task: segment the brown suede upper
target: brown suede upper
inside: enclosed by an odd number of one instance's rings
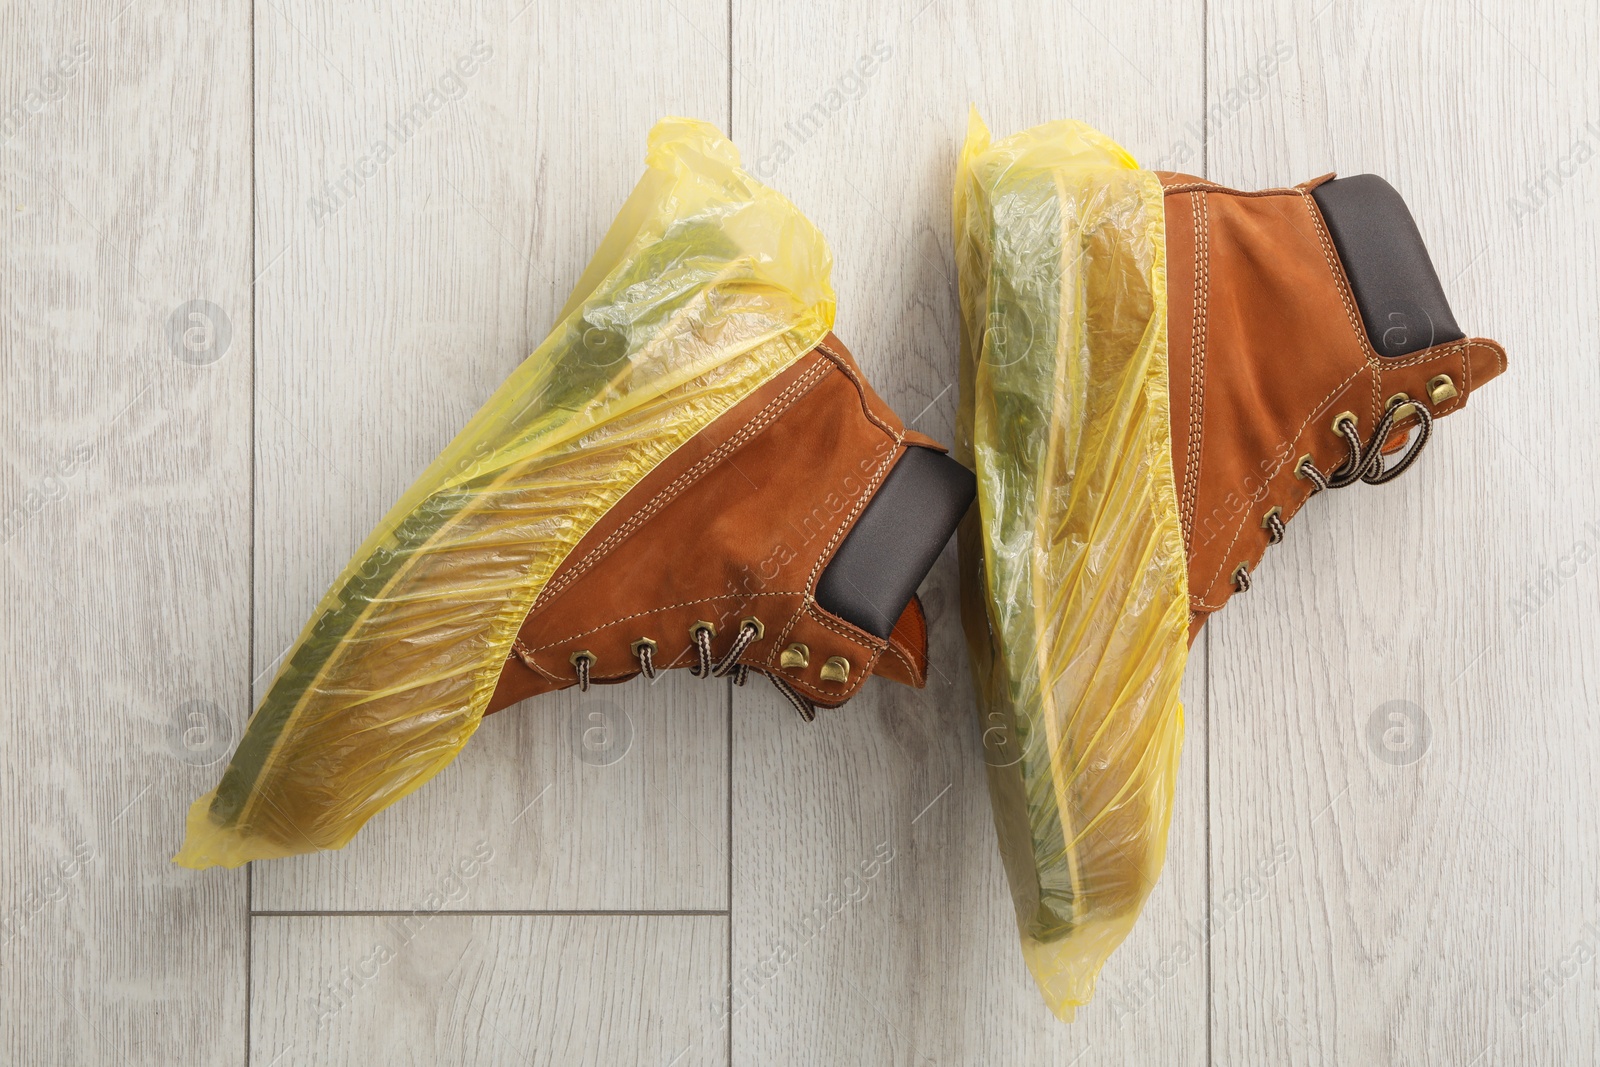
[[[1427,402],[1430,380],[1449,374],[1457,395],[1428,405],[1435,417],[1458,410],[1477,386],[1505,371],[1505,351],[1492,340],[1469,339],[1436,345],[1402,358],[1384,358],[1373,350],[1324,219],[1309,190],[1334,176],[1330,174],[1293,188],[1241,193],[1189,175],[1162,172],[1166,216],[1172,440],[1175,479],[1188,558],[1191,642],[1203,624],[1235,591],[1232,574],[1241,563],[1252,571],[1270,542],[1263,516],[1275,506],[1288,521],[1312,494],[1313,484],[1296,474],[1302,455],[1326,473],[1345,460],[1348,447],[1333,425],[1337,415],[1354,413],[1362,441],[1372,433],[1395,393]],[[1414,416],[1398,421],[1393,446],[1416,421]]]
[[[753,669],[779,676],[817,706],[843,704],[873,672],[920,688],[925,682],[927,639],[920,603],[913,597],[886,642],[819,608],[814,598],[818,577],[907,445],[943,448],[905,426],[865,382],[847,350],[831,332],[816,348],[685,443],[619,501],[571,552],[538,598],[520,631],[488,709],[491,713],[530,696],[576,685],[573,654],[589,652],[594,682],[620,682],[641,673],[633,642],[653,639],[658,670],[695,663],[691,628],[702,621],[714,624],[713,648],[719,657],[731,646],[744,618],[759,619],[765,632],[738,659]],[[834,656],[849,662],[847,680],[824,681],[820,671]],[[783,650],[804,645],[806,666],[780,666]]]

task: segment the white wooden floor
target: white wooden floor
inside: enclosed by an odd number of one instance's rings
[[[779,6],[746,0],[397,2],[64,0],[0,8],[0,517],[0,1064],[1585,1064],[1600,1058],[1600,496],[1596,489],[1600,235],[1600,12],[1585,2],[1250,0],[832,0]],[[198,875],[169,865],[189,801],[212,784],[262,685],[333,575],[378,517],[540,337],[641,169],[645,132],[664,113],[705,117],[730,130],[753,171],[794,199],[832,240],[842,335],[886,398],[919,429],[949,439],[957,396],[949,186],[970,100],[1000,135],[1055,116],[1090,120],[1144,160],[1255,188],[1337,171],[1383,173],[1410,199],[1463,327],[1505,342],[1512,368],[1449,421],[1405,479],[1317,501],[1196,647],[1186,685],[1189,730],[1167,868],[1137,931],[1104,971],[1099,999],[1069,1027],[1050,1018],[1020,963],[991,826],[948,552],[923,590],[933,632],[934,681],[923,693],[876,682],[844,712],[804,726],[768,687],[718,691],[684,678],[537,701],[489,720],[460,760],[339,853]]]

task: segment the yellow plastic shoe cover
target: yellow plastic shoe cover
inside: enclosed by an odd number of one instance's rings
[[[646,170],[544,342],[523,362],[373,531],[321,601],[255,713],[218,787],[191,807],[186,842],[174,862],[197,868],[341,847],[377,812],[419,787],[455,757],[478,727],[518,628],[545,583],[597,519],[673,450],[816,345],[832,326],[835,305],[826,242],[790,202],[742,171],[735,148],[706,123],[666,118],[651,131]]]
[[[1050,1007],[1065,1020],[1091,998],[1100,968],[1131,928],[1162,866],[1183,728],[1179,692],[1187,651],[1186,563],[1173,479],[1168,411],[1164,220],[1161,184],[1116,144],[1082,123],[1061,120],[994,143],[974,110],[958,168],[953,211],[962,325],[961,400],[957,448],[977,473],[979,509],[961,529],[963,617],[978,692],[993,814],[1026,959]]]

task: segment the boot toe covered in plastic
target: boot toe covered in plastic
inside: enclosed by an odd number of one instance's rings
[[[198,868],[342,847],[372,815],[420,786],[456,756],[480,724],[521,623],[546,583],[594,524],[660,463],[724,413],[815,348],[831,328],[835,306],[824,239],[790,202],[740,170],[737,152],[708,123],[669,118],[652,130],[645,174],[608,232],[548,337],[517,369],[377,526],[330,588],[277,672],[217,788],[192,804],[179,864]]]
[[[957,456],[977,471],[979,509],[961,528],[963,614],[979,702],[994,819],[1027,962],[1051,1008],[1065,1019],[1090,999],[1101,965],[1130,930],[1162,867],[1183,729],[1178,692],[1188,652],[1185,556],[1174,487],[1168,408],[1164,231],[1161,183],[1109,139],[1079,122],[1054,122],[993,142],[974,113],[959,166],[955,195],[955,228],[962,324],[961,401]]]

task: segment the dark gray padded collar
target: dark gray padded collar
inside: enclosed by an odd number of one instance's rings
[[[908,448],[885,479],[819,579],[815,599],[823,609],[880,638],[886,639],[976,495],[975,476],[955,460],[933,449],[915,446]]]
[[[1373,348],[1382,356],[1396,358],[1464,337],[1454,318],[1415,221],[1397,191],[1377,175],[1365,174],[1326,182],[1312,190],[1347,275]]]

